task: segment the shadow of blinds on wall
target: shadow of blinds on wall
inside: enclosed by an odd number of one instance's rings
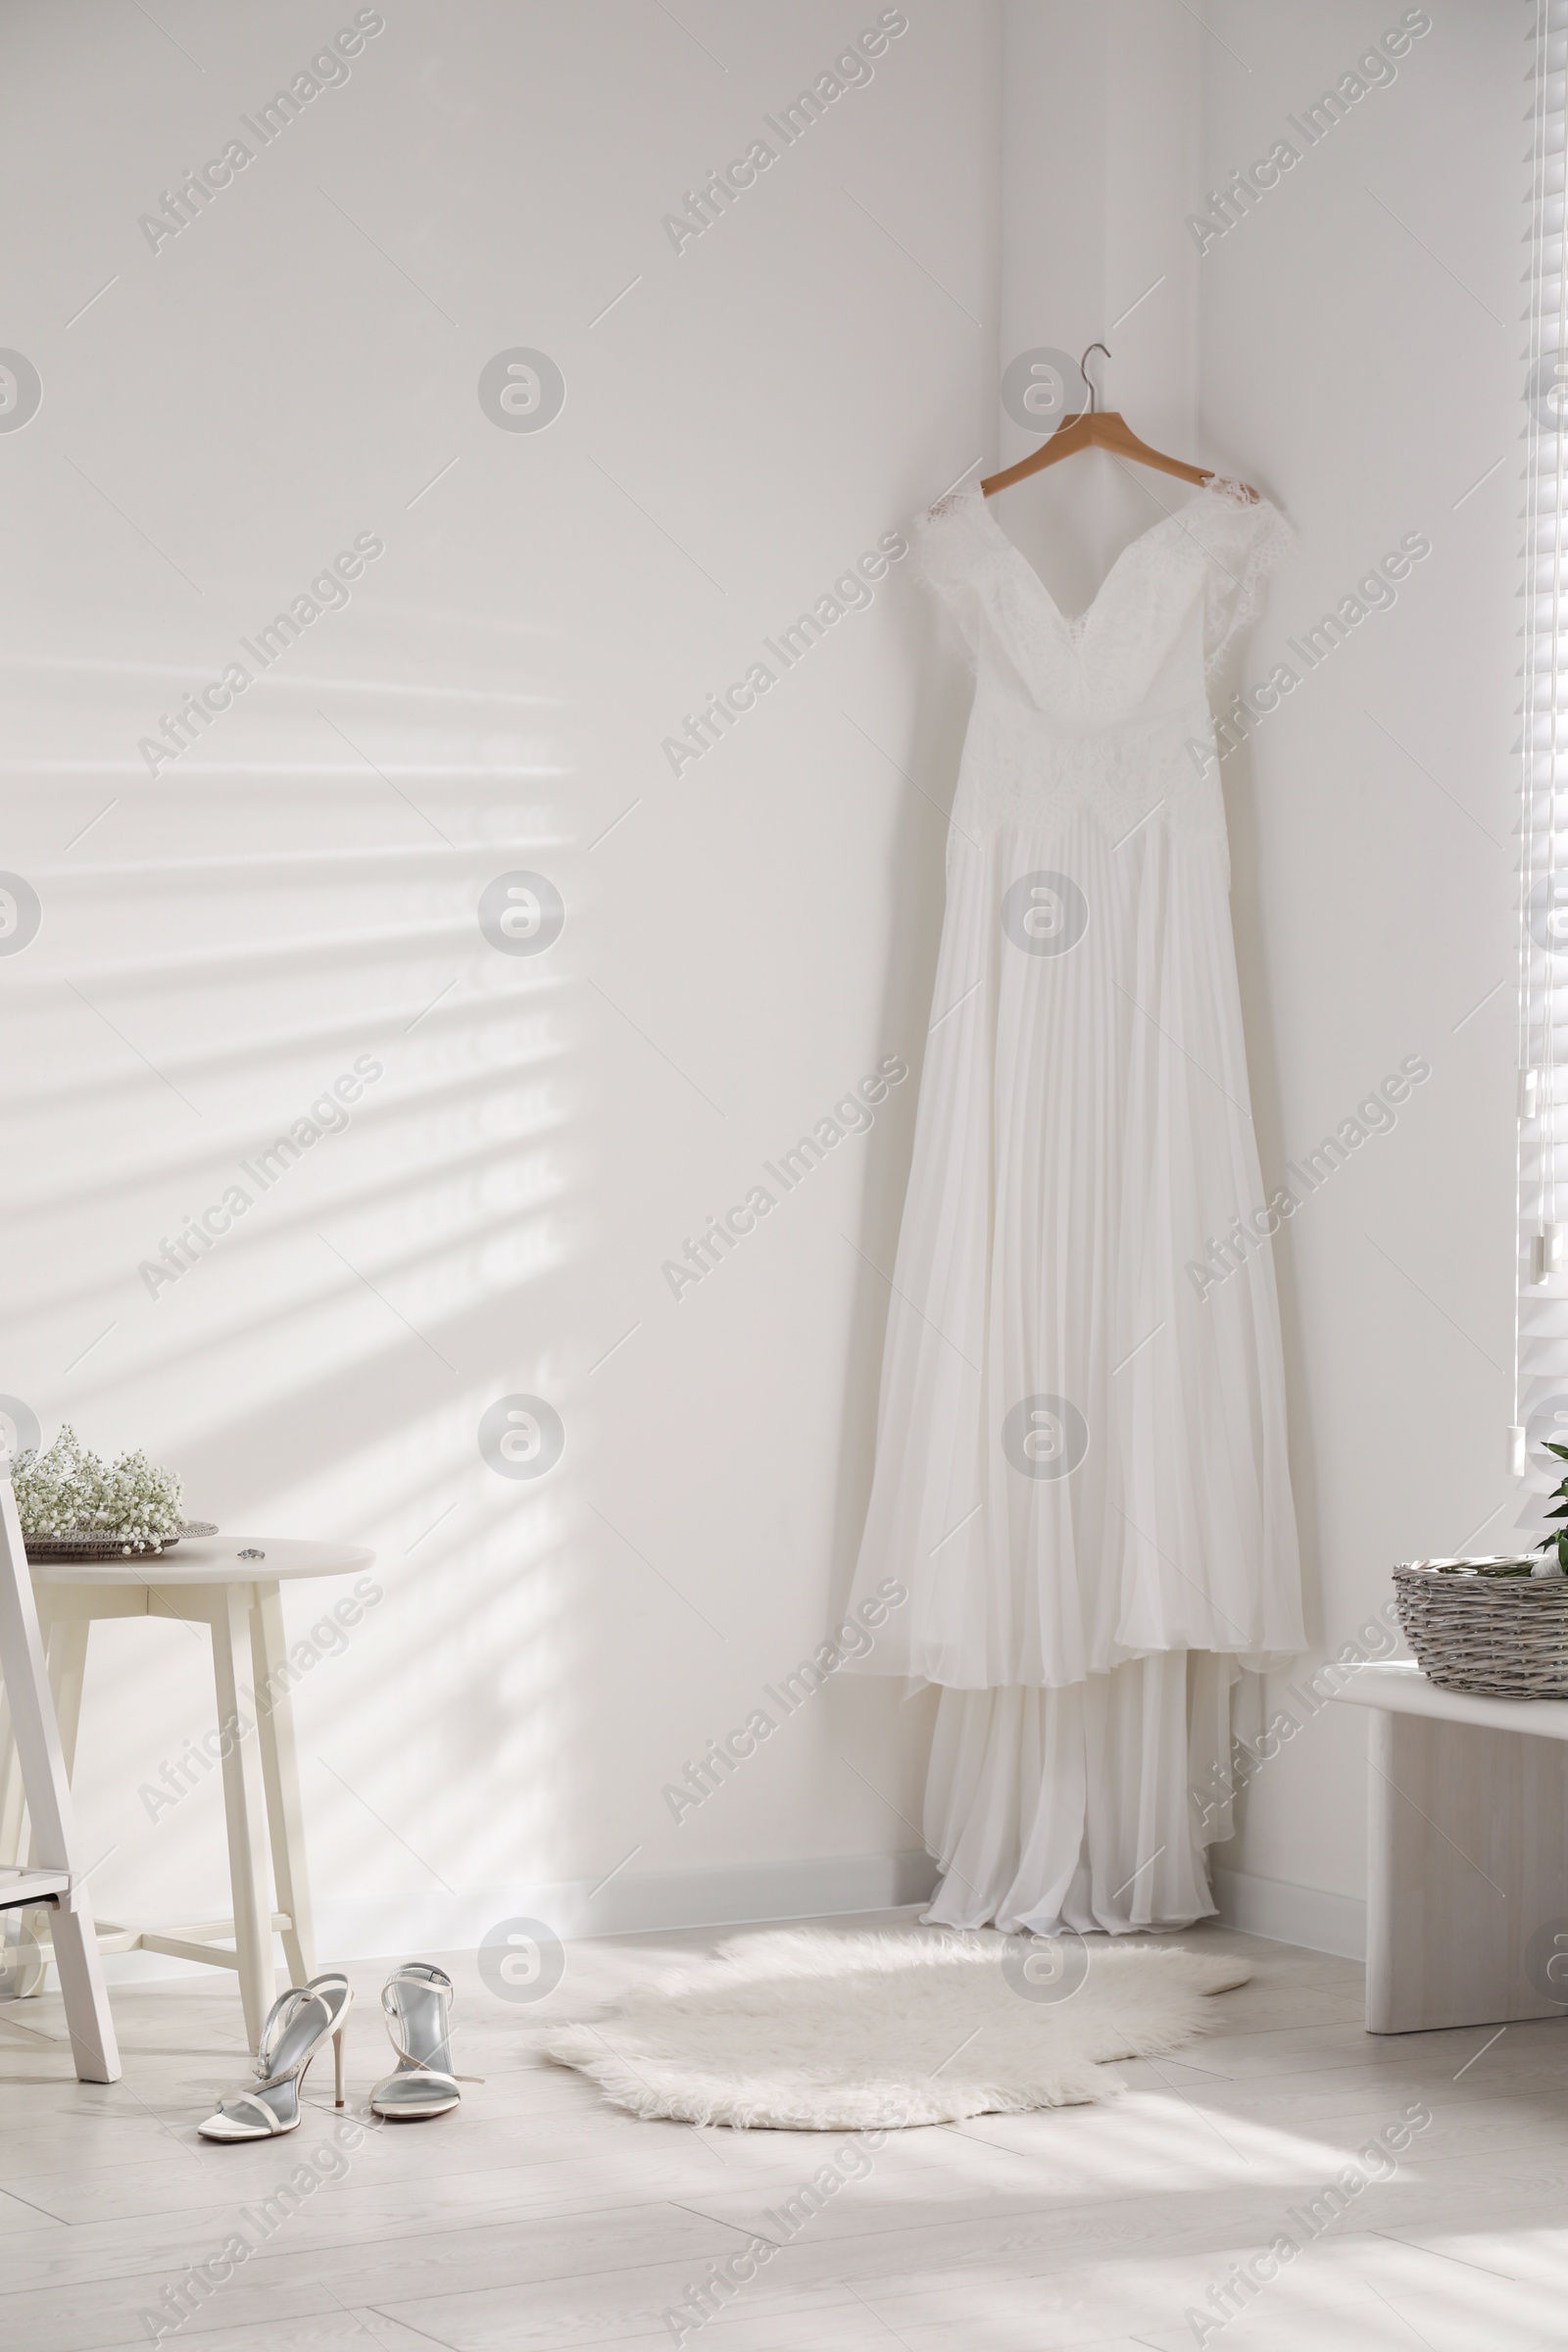
[[[1568,1196],[1568,272],[1564,205],[1565,69],[1568,65],[1568,0],[1535,0],[1532,72],[1534,152],[1531,196],[1526,449],[1524,677],[1520,827],[1520,938],[1518,1206],[1514,1428],[1511,1433],[1511,1468],[1530,1483],[1518,1525],[1536,1532],[1544,1525],[1541,1499],[1565,1466],[1544,1449],[1547,1440],[1568,1445],[1568,1272],[1564,1252]],[[1563,1091],[1555,1083],[1558,1061],[1566,1063]]]

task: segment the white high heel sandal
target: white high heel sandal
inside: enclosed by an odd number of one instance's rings
[[[340,1972],[328,1972],[312,1980],[305,1987],[292,1987],[276,2000],[264,2026],[255,2064],[257,2084],[224,2100],[199,2128],[200,2135],[221,2141],[251,2140],[279,2135],[297,2130],[302,2119],[301,2093],[306,2074],[316,2054],[329,2037],[334,2043],[336,2107],[344,2106],[343,2037],[346,2015],[353,1996],[347,1980]]]
[[[395,1970],[382,1988],[381,1998],[388,2034],[400,2061],[396,2070],[375,2086],[368,2101],[372,2112],[380,2117],[406,2120],[433,2117],[450,2111],[461,2103],[460,2082],[482,2082],[482,2078],[459,2077],[452,2071],[449,2034],[454,1986],[446,1973],[431,1963],[410,1962]]]

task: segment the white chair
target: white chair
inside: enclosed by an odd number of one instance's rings
[[[114,2082],[122,2073],[104,1984],[90,1901],[77,1867],[73,1804],[59,1729],[49,1690],[40,1626],[8,1464],[0,1465],[0,1668],[32,1833],[32,1864],[0,1866],[0,1910],[44,1906],[53,1913],[51,1936],[77,2076],[82,2082]]]

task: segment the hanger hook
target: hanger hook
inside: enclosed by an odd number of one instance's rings
[[[1102,342],[1093,342],[1086,349],[1080,361],[1080,371],[1083,376],[1089,395],[1089,409],[1091,414],[1097,413],[1098,405],[1096,387],[1088,375],[1086,362],[1091,353],[1097,351],[1102,352],[1108,361],[1111,356],[1106,346]]]

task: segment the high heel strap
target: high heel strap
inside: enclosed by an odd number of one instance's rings
[[[275,2082],[291,2080],[303,2061],[296,2060],[283,2076],[274,2078],[271,2073],[272,2054],[307,2008],[318,2004],[322,2012],[323,2023],[330,2026],[337,2013],[319,1988],[290,1987],[274,2004],[264,2026],[255,2061],[256,2071],[266,2087]]]
[[[450,2084],[465,2082],[483,2085],[486,2079],[463,2074],[456,2074],[434,2068],[423,2061],[416,2059],[393,2036],[392,2041],[395,2052],[402,2063],[395,2076],[384,2079],[389,2082],[400,2077],[406,2081],[412,2075]]]
[[[448,1974],[432,1963],[412,1962],[402,1964],[387,1978],[381,1989],[381,2004],[388,2015],[394,2014],[387,1997],[398,1984],[406,1983],[419,1989],[432,1989],[444,1995],[449,2013],[455,2002],[455,1987]]]
[[[421,2061],[412,2059],[409,2053],[398,2047],[399,2059],[405,2062],[389,2077],[375,2086],[375,2095],[385,2088],[388,2082],[406,2082],[416,2079],[432,2082],[444,2087],[454,2087],[461,2082],[483,2083],[484,2079],[464,2075],[459,2075],[435,2068]]]
[[[308,2008],[315,2005],[322,2012],[323,2032],[341,2033],[351,1995],[346,1976],[333,1973],[315,1979],[309,1986],[288,1988],[274,2003],[264,2025],[254,2068],[264,2089],[292,2079],[310,2059],[316,2045],[301,2055],[280,2077],[272,2074],[273,2054]],[[336,2005],[327,1995],[340,1991],[344,1997]]]
[[[433,1990],[443,1997],[448,2035],[456,1989],[448,1974],[432,1963],[413,1962],[403,1964],[386,1979],[380,1993],[388,2037],[403,2067],[419,2076],[454,2086],[462,2082],[483,2085],[485,2079],[435,2069],[407,2049],[394,2027],[394,2019],[401,2023],[401,2011],[391,1996],[399,1984],[406,1984],[422,1990]]]
[[[220,2104],[220,2113],[227,2113],[235,2109],[248,2108],[259,2118],[268,2135],[276,2135],[279,2132],[280,2120],[275,2110],[269,2106],[265,2100],[249,2089],[232,2095]],[[267,2083],[258,2087],[271,2087]]]

